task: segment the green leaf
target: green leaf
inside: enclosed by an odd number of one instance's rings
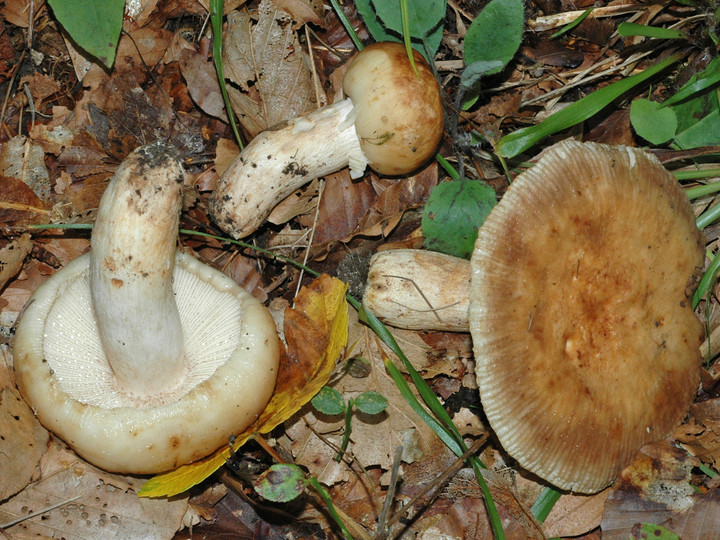
[[[323,414],[332,415],[342,414],[346,410],[347,406],[340,392],[333,388],[325,386],[312,398],[311,402],[314,408]]]
[[[253,486],[256,492],[266,499],[275,502],[286,502],[291,501],[298,497],[305,489],[307,483],[304,471],[296,465],[290,464],[275,464],[257,478]]]
[[[561,28],[550,36],[550,39],[554,39],[559,37],[568,32],[576,27],[586,19],[594,9],[594,6],[588,8],[579,16],[574,20]]]
[[[388,401],[385,397],[378,393],[373,391],[369,391],[361,394],[354,398],[354,404],[359,411],[366,414],[374,415],[383,412],[388,406]]]
[[[425,206],[421,224],[427,249],[441,252],[462,258],[469,259],[473,250],[478,230],[496,203],[496,195],[494,190],[484,182],[472,180],[458,180],[439,183],[433,190]]]
[[[462,73],[460,83],[466,88],[473,88],[479,81],[482,77],[499,71],[503,68],[505,64],[499,60],[492,60],[490,61],[480,61],[470,64]]]
[[[125,4],[125,0],[48,0],[56,18],[72,39],[78,46],[98,60],[107,67],[111,68],[114,62],[117,45],[122,27]]]
[[[662,104],[645,99],[635,99],[631,105],[630,116],[631,122],[637,134],[645,139],[653,145],[660,145],[670,140],[675,136],[678,122],[674,111],[670,108],[663,108]]]
[[[416,0],[411,3],[409,11],[409,21],[410,35],[416,49],[428,59],[422,44],[426,43],[431,55],[435,54],[442,40],[443,22],[446,10],[446,0]],[[403,34],[400,0],[356,0],[355,4],[358,11],[373,37],[377,41],[401,41]]]
[[[596,114],[626,92],[654,76],[679,60],[680,54],[675,54],[658,63],[642,72],[613,83],[586,96],[557,112],[538,124],[518,130],[501,138],[497,143],[496,152],[501,157],[510,158],[516,156],[549,136],[583,122]]]
[[[673,105],[700,93],[720,83],[720,56],[711,61],[702,72],[693,75],[688,82],[679,89],[677,93],[663,103],[663,106]]]
[[[658,540],[680,540],[680,537],[676,534],[663,526],[647,523],[643,523],[638,531],[635,527],[630,534],[630,539],[641,539],[645,540],[649,539]]]
[[[659,27],[655,27],[633,23],[623,22],[618,26],[617,31],[620,36],[641,36],[662,39],[686,39],[687,37],[684,33],[678,30]]]
[[[505,65],[510,62],[521,44],[524,21],[524,8],[522,0],[491,0],[476,17],[466,33],[464,44],[464,62],[469,66],[477,62],[500,61],[501,65],[488,73],[496,73],[502,70]]]

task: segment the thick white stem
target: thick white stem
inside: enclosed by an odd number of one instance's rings
[[[469,292],[471,277],[470,261],[440,253],[421,250],[399,249],[378,252],[372,257],[363,301],[366,308],[383,321],[392,326],[414,330],[469,331]]]
[[[210,213],[221,228],[236,238],[242,238],[254,232],[263,222],[277,204],[299,188],[316,178],[324,176],[350,165],[353,178],[361,175],[367,163],[355,131],[353,104],[349,98],[301,117],[295,118],[280,126],[260,133],[237,157],[219,180],[210,199]]]
[[[160,143],[137,149],[121,164],[102,197],[91,240],[90,285],[93,307],[104,351],[120,386],[128,394],[144,396],[162,393],[177,387],[185,374],[182,330],[172,288],[172,281],[177,234],[182,200],[183,169],[169,148]]]

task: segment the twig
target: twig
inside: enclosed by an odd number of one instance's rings
[[[28,519],[38,516],[55,509],[75,501],[81,498],[81,494],[75,497],[55,504],[45,508],[37,511],[18,518],[0,525],[0,529],[6,529],[11,527]]]
[[[463,468],[466,459],[477,452],[486,442],[488,435],[486,434],[475,441],[473,445],[449,467],[441,474],[426,486],[409,501],[402,506],[387,522],[388,529],[397,522],[424,496],[433,489],[438,490],[449,479],[456,474],[459,470]]]
[[[387,519],[395,494],[397,486],[403,450],[402,446],[398,446],[396,450],[391,471],[391,476],[383,508],[378,520],[378,525],[377,529],[376,540],[383,540],[388,537],[389,528],[386,524]]]

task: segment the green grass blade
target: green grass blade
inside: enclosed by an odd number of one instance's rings
[[[531,508],[531,512],[540,523],[543,523],[562,494],[552,487],[547,486],[540,495]]]
[[[716,255],[703,275],[693,296],[693,309],[695,309],[701,300],[706,297],[706,296],[715,282],[718,272],[720,269],[720,254],[716,254]]]
[[[407,55],[410,63],[416,76],[419,76],[415,63],[413,51],[409,17],[409,11],[408,0],[400,0],[400,5],[403,36],[403,40]]]
[[[679,60],[681,55],[675,54],[642,72],[604,87],[562,109],[542,122],[536,125],[520,129],[501,138],[497,143],[496,152],[500,157],[511,158],[528,149],[545,138],[556,133],[585,121],[599,112],[616,99],[631,89],[654,76]]]
[[[341,6],[337,0],[329,0],[338,18],[348,34],[353,43],[357,49],[359,51],[363,50],[364,47],[351,23],[345,14]]]
[[[586,9],[583,13],[574,20],[561,28],[550,36],[550,39],[554,39],[559,37],[568,32],[577,26],[585,20],[590,14],[594,9],[594,7],[589,7],[591,8]]]
[[[687,35],[678,30],[659,27],[654,27],[635,23],[623,22],[618,26],[617,31],[619,35],[624,37],[629,36],[640,36],[661,39],[687,39]]]
[[[216,69],[220,88],[226,111],[236,142],[242,151],[244,145],[235,121],[235,117],[226,88],[223,66],[222,55],[222,23],[224,4],[224,0],[210,0],[211,14],[211,24],[213,31],[213,59]]]

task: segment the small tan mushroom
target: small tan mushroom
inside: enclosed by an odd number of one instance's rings
[[[562,489],[583,493],[597,492],[613,481],[643,445],[667,437],[682,419],[698,388],[702,329],[688,298],[703,263],[703,242],[685,193],[656,159],[640,149],[565,141],[547,150],[537,164],[516,179],[480,229],[471,263],[469,325],[474,345],[477,381],[484,411],[501,445],[522,467]],[[384,291],[397,304],[407,304],[404,293]],[[401,275],[422,282],[410,267]],[[449,295],[437,305],[456,303]],[[448,278],[439,273],[434,279],[441,284]]]
[[[222,229],[236,238],[246,237],[258,228],[278,203],[309,182],[349,166],[351,178],[362,177],[367,165],[384,175],[402,175],[416,170],[432,156],[443,134],[443,112],[439,86],[428,64],[418,52],[413,52],[418,73],[413,70],[402,43],[380,42],[368,46],[353,59],[344,77],[343,88],[348,97],[334,104],[266,130],[253,139],[222,175],[209,201],[209,209],[213,218]]]

